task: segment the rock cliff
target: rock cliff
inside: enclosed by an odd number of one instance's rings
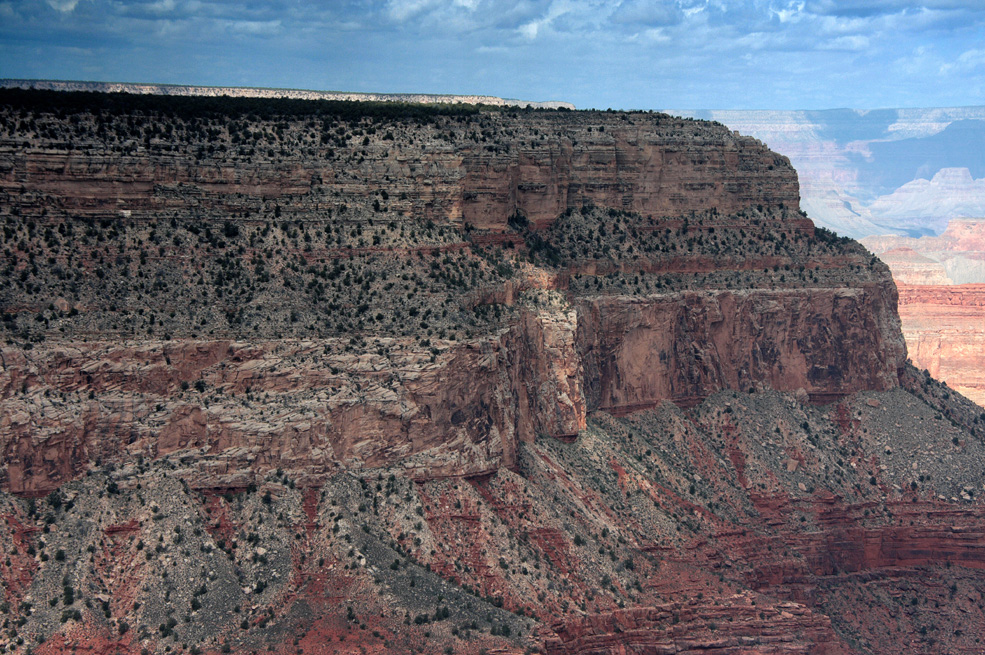
[[[0,92],[0,218],[4,231],[0,365],[0,450],[3,454],[0,539],[8,643],[60,654],[82,644],[104,651],[477,651],[794,653],[919,652],[927,638],[969,649],[985,616],[978,605],[981,529],[977,500],[984,432],[975,406],[907,367],[895,292],[887,267],[854,242],[815,228],[800,210],[796,175],[785,159],[721,126],[651,114],[113,95]],[[961,609],[940,613],[941,635],[923,633],[939,590],[916,589],[921,566],[943,576]],[[913,595],[925,599],[869,623],[857,617],[860,604]]]
[[[985,314],[985,222],[979,219],[951,220],[940,236],[915,238],[892,236],[868,237],[862,241],[888,264],[900,289],[900,315],[908,352],[914,363],[981,405],[985,405],[985,380],[982,375],[982,350],[985,345],[985,331],[982,326]]]
[[[595,408],[622,413],[668,400],[692,405],[717,389],[755,386],[804,391],[825,400],[863,389],[891,389],[904,357],[895,326],[893,288],[861,251],[839,250],[815,236],[811,223],[794,211],[798,200],[796,177],[786,162],[757,143],[716,126],[649,114],[435,111],[419,126],[416,115],[289,114],[254,126],[214,115],[222,105],[204,103],[188,116],[160,112],[149,121],[146,98],[123,98],[103,115],[81,110],[67,120],[40,110],[25,122],[9,110],[0,157],[9,241],[4,325],[14,340],[4,352],[3,391],[8,487],[17,492],[46,493],[87,469],[89,461],[139,453],[152,458],[183,450],[199,452],[194,486],[245,487],[252,473],[281,467],[318,476],[332,469],[402,465],[415,476],[465,475],[514,466],[515,443],[538,435],[575,435]],[[534,266],[520,263],[497,243],[530,249]],[[740,289],[733,278],[740,272],[754,289]],[[854,281],[843,275],[852,266],[866,271]],[[321,105],[321,111],[352,111],[347,105]]]
[[[956,390],[981,405],[985,405],[985,379],[982,356],[985,337],[982,327],[982,320],[985,315],[985,284],[963,284],[951,286],[920,286],[900,285],[900,313],[909,352],[915,364],[929,371],[935,378],[945,381]]]

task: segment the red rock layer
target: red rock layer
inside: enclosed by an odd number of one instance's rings
[[[930,372],[933,377],[946,382],[953,388],[985,407],[985,285],[971,284],[940,286],[918,286],[899,284],[899,311],[908,352],[915,365]]]
[[[775,655],[790,654],[821,655],[846,655],[853,651],[834,633],[829,619],[795,603],[782,603],[775,606],[757,606],[751,597],[732,597],[728,606],[694,601],[658,607],[629,609],[606,614],[590,616],[555,626],[559,638],[546,644],[547,655],[604,655],[620,653],[633,653],[661,655],[684,655],[702,653],[714,653],[724,655]]]
[[[247,161],[216,154],[201,162],[193,153],[146,148],[133,154],[0,145],[0,186],[44,195],[47,209],[59,208],[79,215],[116,216],[122,212],[137,216],[170,211],[221,212],[256,211],[270,203],[279,203],[282,211],[338,209],[340,197],[350,204],[361,201],[369,204],[381,187],[390,191],[392,211],[441,221],[466,222],[480,229],[505,230],[508,217],[520,212],[537,225],[545,225],[566,209],[588,203],[659,216],[672,216],[715,208],[726,215],[754,205],[799,207],[799,186],[788,161],[749,137],[739,137],[719,127],[660,116],[548,113],[520,117],[521,134],[536,137],[529,142],[504,133],[517,118],[488,116],[489,128],[496,133],[494,146],[463,139],[460,125],[452,122],[447,133],[420,127],[414,137],[432,141],[415,147],[405,140],[387,141],[375,137],[362,147],[352,144],[357,163],[327,154],[328,146],[305,158],[285,152],[280,158],[255,157]]]
[[[794,391],[803,389],[815,400],[824,401],[863,389],[884,390],[895,387],[904,352],[900,340],[891,338],[896,324],[891,311],[896,302],[893,290],[877,284],[865,288],[688,292],[655,299],[600,298],[584,304],[579,327],[591,388],[591,405],[618,415],[652,407],[666,399],[682,405],[697,404],[715,390],[764,387]]]
[[[788,162],[750,146],[750,140],[724,133],[702,133],[698,139],[685,132],[656,132],[632,118],[625,125],[606,125],[604,132],[575,129],[566,132],[557,142],[535,148],[491,154],[480,152],[467,154],[462,158],[466,174],[462,183],[464,219],[481,228],[502,229],[503,219],[519,211],[537,225],[547,224],[566,209],[588,203],[658,216],[678,216],[694,210],[717,208],[725,215],[758,203],[766,195],[771,205],[799,206],[799,188],[795,181],[780,175]]]

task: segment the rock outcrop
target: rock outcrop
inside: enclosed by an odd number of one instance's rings
[[[898,370],[905,355],[900,341],[891,337],[896,326],[891,312],[896,300],[893,290],[875,284],[869,288],[801,290],[693,291],[652,299],[598,298],[588,302],[581,313],[582,345],[594,385],[593,407],[618,415],[655,406],[666,399],[685,406],[699,403],[716,390],[762,388],[805,391],[814,401],[827,402],[861,390],[889,390],[897,385]]]
[[[893,287],[860,251],[844,250],[815,236],[810,222],[796,212],[797,178],[784,159],[720,126],[645,114],[435,110],[418,126],[418,113],[351,115],[350,105],[269,105],[282,118],[247,126],[234,117],[256,104],[226,107],[201,98],[200,114],[176,115],[165,101],[122,97],[104,114],[82,109],[65,121],[43,109],[63,95],[12,95],[0,157],[8,233],[18,252],[9,251],[4,325],[32,347],[7,346],[0,381],[8,489],[43,496],[99,461],[186,453],[194,462],[184,474],[194,487],[240,488],[259,472],[279,468],[318,477],[334,470],[401,466],[413,477],[471,476],[515,465],[516,443],[545,435],[576,435],[596,408],[621,414],[669,400],[688,405],[724,388],[804,389],[814,400],[831,400],[862,389],[892,389],[904,358],[895,323]],[[23,129],[13,112],[24,96],[41,105]],[[537,266],[519,265],[497,243],[529,249]],[[137,125],[144,111],[159,111],[160,123]],[[593,288],[629,282],[634,291]],[[857,280],[845,275],[851,267],[865,267]]]
[[[985,623],[980,600],[983,419],[973,405],[907,366],[890,270],[859,245],[814,227],[798,209],[797,175],[783,158],[721,126],[644,113],[537,111],[76,95],[0,92],[0,221],[4,234],[0,288],[0,451],[3,457],[0,579],[10,620],[2,638],[40,653],[67,653],[82,644],[100,652],[415,651],[598,653],[894,653],[970,649]],[[862,604],[893,609],[868,621]]]
[[[951,220],[940,236],[915,238],[892,236],[868,237],[862,241],[888,264],[900,291],[900,317],[909,355],[915,364],[981,405],[985,405],[985,382],[982,353],[985,346],[985,283],[985,221],[978,219]]]

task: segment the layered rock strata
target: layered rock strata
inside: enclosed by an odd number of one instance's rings
[[[246,122],[258,105],[242,100],[171,106],[168,100],[112,96],[95,112],[76,97],[10,92],[0,159],[8,248],[3,322],[12,342],[3,351],[2,416],[7,489],[42,495],[85,471],[94,461],[187,454],[183,476],[196,487],[243,488],[258,472],[281,468],[316,477],[335,470],[399,465],[415,478],[478,474],[515,465],[516,444],[543,435],[576,435],[596,408],[623,413],[669,401],[692,405],[720,388],[800,389],[819,401],[866,389],[892,389],[903,359],[888,276],[854,247],[818,235],[799,212],[796,176],[784,159],[720,126],[649,114],[383,109],[379,106],[267,104],[268,121]]]
[[[784,159],[720,126],[657,115],[369,106],[9,93],[0,112],[0,221],[4,230],[0,378],[0,441],[5,469],[0,504],[5,643],[52,654],[87,648],[104,652],[407,652],[696,653],[886,653],[970,650],[984,627],[980,495],[985,420],[972,404],[909,367],[896,313],[897,293],[886,267],[857,244],[817,229],[798,210],[797,177]]]
[[[900,285],[900,303],[899,310],[909,354],[915,364],[981,405],[985,406],[985,284],[963,284],[950,286],[934,286]]]
[[[868,237],[862,241],[888,264],[900,289],[900,316],[909,355],[914,363],[981,405],[985,405],[985,383],[982,352],[985,347],[985,284],[980,283],[985,279],[985,222],[980,219],[951,220],[944,232],[939,236],[915,238],[894,236]]]

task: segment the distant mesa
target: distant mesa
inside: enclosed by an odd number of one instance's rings
[[[966,284],[985,283],[985,218],[952,219],[940,236],[913,237],[894,235],[869,236],[861,239],[862,243],[889,265],[897,282],[908,284]],[[941,267],[949,282],[933,281],[929,277],[921,281],[911,276],[918,267],[928,270],[934,266]]]
[[[14,88],[47,90],[182,96],[268,98],[280,98],[306,100],[387,102],[398,102],[428,104],[477,104],[493,106],[508,106],[553,109],[576,109],[572,103],[558,101],[530,101],[483,95],[465,95],[385,93],[364,93],[272,88],[180,85],[133,83],[16,79],[1,79],[0,88]]]

